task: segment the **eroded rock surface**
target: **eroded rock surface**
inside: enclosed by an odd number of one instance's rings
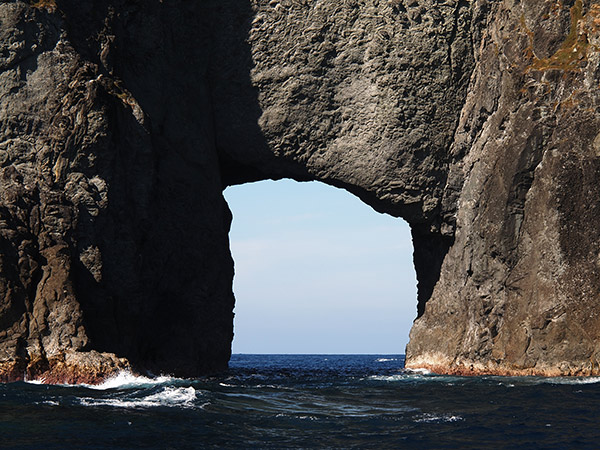
[[[600,78],[600,6],[586,1],[341,0],[207,0],[200,3],[171,0],[0,1],[0,379],[44,378],[48,381],[93,382],[125,368],[190,376],[226,369],[233,332],[232,262],[227,237],[231,216],[221,192],[228,185],[269,178],[315,179],[351,191],[375,209],[407,220],[412,228],[419,288],[418,313],[407,351],[407,365],[449,373],[598,374],[600,229],[595,220],[599,202],[600,127],[598,93]]]
[[[205,77],[210,49],[208,17],[184,4],[164,6],[157,2],[76,2],[58,2],[57,7],[32,7],[26,2],[0,2],[2,72],[0,86],[0,179],[0,245],[1,251],[0,378],[7,380],[30,377],[78,379],[86,370],[97,377],[106,376],[131,362],[137,368],[191,375],[226,368],[232,335],[232,268],[227,235],[231,215],[222,197],[219,165],[215,148],[210,98]],[[196,75],[185,76],[186,67],[198,68]],[[193,40],[184,36],[191,29],[198,29]]]
[[[599,209],[600,125],[598,86],[600,79],[600,5],[579,0],[572,2],[491,2],[478,51],[476,68],[453,146],[453,152],[465,155],[454,170],[462,172],[464,184],[459,198],[455,241],[442,265],[442,272],[424,316],[415,322],[407,352],[409,366],[424,366],[443,372],[562,375],[586,375],[599,373],[600,329],[599,229],[594,219]]]

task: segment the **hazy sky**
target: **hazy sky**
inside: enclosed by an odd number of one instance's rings
[[[276,182],[266,181],[227,188],[225,195],[234,216],[230,237],[235,266],[234,290],[236,297],[233,353],[404,353],[410,326],[416,315],[416,283],[412,259],[412,246],[408,225],[403,221],[376,212],[346,191],[318,183],[298,183],[288,179]]]

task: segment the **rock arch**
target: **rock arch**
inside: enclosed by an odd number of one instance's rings
[[[494,2],[347,0],[341,2],[293,0],[166,1],[64,0],[31,3],[20,1],[0,3],[0,93],[0,377],[5,380],[44,376],[49,381],[96,380],[131,363],[137,368],[191,375],[225,369],[232,335],[232,263],[227,244],[230,215],[221,193],[226,185],[268,178],[317,180],[347,189],[377,210],[405,218],[412,226],[419,291],[419,317],[412,331],[406,363],[450,373],[580,374],[598,373],[598,227],[594,220],[598,202],[598,41],[598,7],[582,0],[553,6],[539,0]]]

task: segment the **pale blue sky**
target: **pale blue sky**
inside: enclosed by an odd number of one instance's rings
[[[235,266],[234,290],[236,297],[233,353],[369,353],[392,354],[404,353],[410,327],[416,315],[416,283],[412,259],[412,245],[408,225],[402,220],[378,213],[346,191],[315,182],[301,183],[290,180],[266,181],[231,187],[225,191],[225,196],[234,216],[230,237]]]

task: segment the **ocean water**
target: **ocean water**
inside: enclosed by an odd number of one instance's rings
[[[129,448],[184,449],[209,448],[237,448],[434,449],[449,448],[472,449],[571,449],[600,449],[600,378],[474,377],[457,377],[407,371],[403,369],[404,358],[400,355],[233,355],[229,372],[217,376],[194,379],[181,379],[166,377],[148,378],[122,374],[100,386],[53,386],[31,383],[0,384],[0,449]]]

